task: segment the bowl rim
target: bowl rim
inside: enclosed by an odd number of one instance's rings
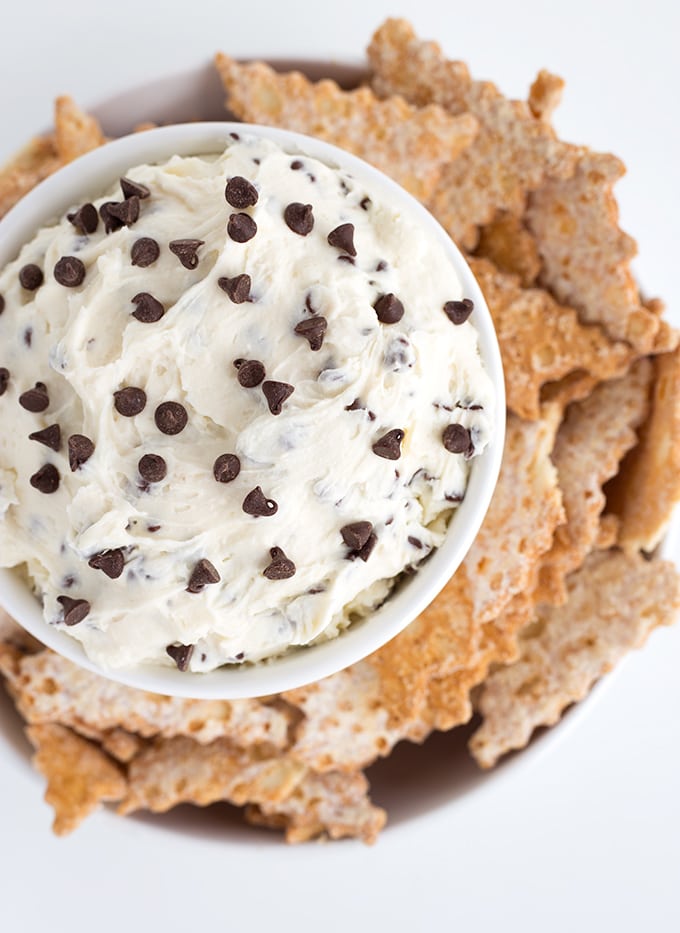
[[[482,292],[460,250],[429,211],[389,177],[361,159],[324,141],[280,128],[226,121],[175,124],[124,136],[80,157],[39,184],[15,205],[0,222],[0,267],[5,267],[39,228],[88,195],[97,196],[130,168],[144,162],[158,162],[174,155],[192,155],[223,151],[231,133],[269,138],[291,153],[307,155],[350,172],[391,198],[439,241],[457,272],[465,295],[475,302],[471,319],[478,333],[480,353],[496,394],[491,441],[483,454],[472,462],[465,499],[451,518],[445,539],[416,573],[372,615],[355,623],[334,639],[296,649],[276,658],[243,668],[223,667],[210,672],[181,672],[173,667],[150,665],[111,669],[103,668],[89,659],[79,641],[44,622],[39,602],[13,569],[0,568],[0,604],[38,640],[85,669],[125,685],[160,694],[199,699],[239,699],[283,692],[329,676],[369,655],[403,630],[438,594],[461,563],[478,532],[491,500],[500,471],[505,429],[505,393],[502,361],[493,322]]]

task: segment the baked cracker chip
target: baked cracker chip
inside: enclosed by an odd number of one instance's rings
[[[254,825],[285,830],[287,843],[299,843],[321,836],[337,839],[347,837],[359,837],[366,843],[373,844],[386,821],[385,811],[373,805],[368,797],[368,781],[362,773],[328,773],[320,775],[309,772],[289,796],[279,803],[265,802],[247,807],[245,815],[247,820]]]
[[[47,780],[45,799],[55,810],[53,829],[56,835],[65,835],[71,832],[103,802],[121,800],[126,793],[126,781],[122,772],[99,748],[60,725],[46,724],[29,726],[25,732],[36,750],[33,760],[34,765]]]
[[[79,108],[73,99],[67,96],[60,96],[55,103],[55,132],[54,137],[56,150],[62,163],[65,164],[100,146],[106,141],[98,121],[92,116],[86,113]]]
[[[135,689],[104,678],[79,667],[60,655],[45,649],[38,654],[21,658],[17,675],[8,674],[8,685],[21,715],[31,724],[58,722],[92,738],[100,739],[112,729],[121,728],[142,737],[188,735],[200,743],[208,743],[219,737],[227,737],[235,744],[245,746],[255,743],[266,743],[279,748],[287,746],[291,712],[279,704],[267,704],[257,700],[195,700],[164,696]]]
[[[657,625],[672,623],[680,610],[680,575],[669,562],[647,561],[638,555],[609,551],[592,553],[581,568],[567,579],[568,601],[559,608],[539,607],[536,624],[531,626],[521,640],[521,653],[518,661],[491,674],[483,686],[479,700],[483,723],[470,740],[470,750],[480,766],[486,768],[493,766],[501,756],[514,749],[524,748],[536,727],[554,725],[568,706],[584,697],[596,681],[616,664],[628,651],[641,645]]]
[[[652,351],[660,325],[658,317],[641,303],[639,292],[631,271],[630,262],[636,252],[636,242],[618,227],[618,207],[611,188],[625,171],[622,161],[613,156],[581,149],[574,176],[566,179],[550,179],[530,195],[525,220],[535,239],[543,264],[540,281],[553,292],[558,300],[576,308],[584,322],[601,324],[613,339],[626,340],[640,353]]]
[[[0,169],[0,218],[37,184],[68,162],[105,142],[105,138],[96,120],[82,111],[70,97],[59,97],[55,103],[55,133],[46,136],[37,137]]]
[[[564,577],[581,564],[595,544],[599,531],[601,514],[605,506],[604,483],[615,474],[624,455],[636,442],[635,430],[642,422],[648,410],[648,388],[651,377],[651,363],[643,358],[635,363],[628,374],[620,379],[600,384],[588,398],[570,407],[557,435],[552,457],[558,472],[567,522],[557,528],[551,550],[542,559],[536,596],[537,600],[555,604],[563,603],[565,596]]]
[[[375,32],[368,49],[369,62],[374,72],[373,87],[380,96],[400,94],[418,106],[439,104],[452,114],[470,113],[478,119],[480,128],[475,141],[444,170],[441,181],[429,203],[430,208],[457,243],[471,250],[477,243],[477,226],[490,223],[499,209],[521,214],[524,209],[527,192],[539,186],[545,178],[568,178],[573,171],[576,149],[556,139],[553,129],[542,119],[537,119],[526,102],[506,99],[492,83],[473,81],[463,62],[448,61],[437,43],[419,40],[409,22],[402,19],[389,19]]]
[[[0,217],[4,216],[18,201],[41,181],[60,167],[61,162],[55,146],[53,137],[36,137],[0,169]]]
[[[279,801],[288,796],[306,773],[306,766],[289,758],[277,756],[261,746],[253,746],[247,749],[238,748],[222,738],[203,746],[188,737],[179,736],[171,739],[158,738],[132,760],[128,768],[128,791],[119,806],[119,812],[124,815],[140,809],[164,812],[181,803],[191,803],[203,806],[219,801],[227,801],[239,806],[252,802]]]
[[[521,218],[506,211],[500,211],[492,221],[480,229],[479,240],[475,254],[492,262],[500,272],[519,276],[521,284],[525,289],[534,284],[541,267],[541,263],[534,239],[524,226]]]
[[[503,360],[508,407],[521,417],[533,419],[539,417],[542,387],[576,372],[590,374],[598,380],[611,378],[626,371],[632,356],[631,348],[623,342],[615,343],[608,339],[599,327],[580,324],[576,311],[559,305],[544,289],[522,289],[517,277],[500,273],[489,260],[470,258],[469,262],[487,301],[494,321]]]
[[[565,84],[564,80],[542,68],[531,86],[528,99],[528,104],[532,113],[536,118],[547,122],[551,121],[554,112],[561,100]]]
[[[328,78],[314,84],[299,72],[280,74],[262,62],[239,63],[220,52],[216,57],[216,65],[227,94],[227,106],[239,119],[249,122],[274,125],[318,137],[354,153],[379,168],[421,200],[428,200],[439,178],[443,165],[455,159],[472,140],[477,132],[477,121],[468,114],[452,117],[435,105],[419,109],[412,107],[399,97],[380,101],[367,86],[346,92]]]
[[[660,541],[670,522],[675,505],[680,501],[680,349],[672,353],[656,356],[653,360],[654,371],[650,414],[641,427],[639,441],[623,461],[619,473],[606,488],[608,508],[621,518],[619,544],[626,550],[639,550],[652,551]]]

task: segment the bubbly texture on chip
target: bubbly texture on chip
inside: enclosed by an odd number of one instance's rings
[[[465,494],[471,459],[489,443],[494,393],[480,357],[471,304],[445,251],[375,186],[305,155],[289,154],[272,142],[245,135],[232,139],[222,156],[175,158],[160,166],[138,166],[95,203],[76,204],[55,226],[42,229],[0,275],[4,309],[0,319],[0,404],[6,428],[0,441],[1,562],[5,566],[25,565],[44,606],[45,619],[81,641],[92,660],[111,668],[151,662],[197,671],[274,656],[290,647],[333,635],[384,601],[399,574],[421,562],[443,540],[449,517]]]

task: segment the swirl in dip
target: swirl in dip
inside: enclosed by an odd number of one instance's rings
[[[76,204],[57,224],[41,229],[0,275],[0,514],[0,565],[21,568],[43,604],[45,619],[79,640],[92,660],[108,669],[151,662],[197,671],[273,657],[292,647],[333,636],[383,603],[401,574],[412,569],[442,542],[452,512],[464,497],[472,459],[488,444],[494,399],[460,282],[446,253],[413,220],[347,173],[259,138],[236,135],[221,156],[173,158],[162,165],[139,165],[94,204]]]

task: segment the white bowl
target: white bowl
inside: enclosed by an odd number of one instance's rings
[[[465,296],[473,300],[475,308],[471,320],[478,332],[481,355],[494,387],[496,401],[491,442],[485,453],[473,460],[465,499],[453,515],[444,542],[411,578],[400,584],[384,605],[368,618],[357,622],[336,638],[320,644],[293,649],[281,657],[255,665],[224,667],[209,673],[180,672],[175,668],[151,665],[108,670],[90,661],[78,640],[46,623],[38,600],[13,570],[0,570],[0,602],[21,625],[43,643],[78,664],[110,679],[157,693],[198,698],[232,699],[277,693],[323,678],[365,657],[399,633],[433,600],[463,560],[484,519],[498,477],[504,440],[505,404],[502,364],[492,320],[483,295],[462,255],[430,213],[393,181],[363,161],[338,148],[312,138],[279,129],[235,123],[217,122],[174,125],[124,137],[78,159],[39,185],[0,222],[0,268],[10,261],[42,225],[58,218],[70,205],[98,196],[134,165],[161,161],[171,156],[222,152],[231,132],[238,131],[269,138],[293,154],[305,154],[346,170],[393,202],[430,236],[440,242],[460,278]]]

